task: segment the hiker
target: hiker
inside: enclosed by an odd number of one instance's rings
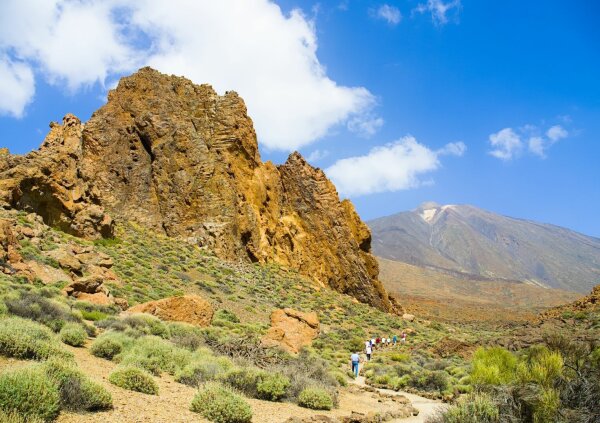
[[[360,357],[358,352],[356,352],[351,355],[351,365],[352,371],[355,375],[356,378],[357,376],[358,378]]]
[[[391,340],[388,336],[387,341],[387,346],[389,347],[391,344]]]
[[[366,353],[366,355],[367,361],[370,361],[372,352],[372,348],[369,344],[369,346],[367,346],[365,351]]]
[[[395,335],[394,334],[392,339],[393,343],[393,346],[396,346],[397,342],[397,336]]]
[[[401,340],[402,344],[405,344],[406,342],[406,332],[403,331],[401,336]]]
[[[375,348],[375,343],[376,339],[374,338],[372,338],[371,341],[371,348],[375,349],[373,348]]]
[[[371,345],[371,340],[367,340],[366,342],[365,340],[365,348],[369,348]]]

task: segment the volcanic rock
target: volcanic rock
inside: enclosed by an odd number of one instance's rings
[[[184,239],[211,250],[222,259],[277,264],[294,269],[313,278],[320,286],[327,286],[388,311],[394,308],[378,278],[378,265],[371,253],[371,234],[348,200],[341,201],[334,186],[320,169],[313,168],[296,152],[281,166],[261,162],[255,131],[243,101],[233,90],[220,97],[209,85],[196,85],[184,78],[164,75],[150,68],[144,68],[133,75],[122,79],[115,90],[110,91],[107,104],[96,111],[84,126],[74,115],[65,115],[62,124],[52,123],[50,131],[39,150],[24,156],[12,156],[4,149],[0,154],[0,206],[36,212],[42,216],[45,223],[86,239],[113,236],[114,222],[132,221],[163,234]]]
[[[165,298],[157,301],[153,301],[137,305],[128,309],[128,313],[144,313],[151,314],[163,320],[183,322],[203,327],[209,326],[213,318],[214,310],[210,303],[201,297],[196,295],[185,295],[185,296]]]
[[[262,340],[263,345],[268,346],[278,346],[291,353],[298,353],[302,347],[310,345],[320,332],[318,317],[316,313],[304,313],[288,308],[273,311],[271,315],[271,326],[269,330]]]

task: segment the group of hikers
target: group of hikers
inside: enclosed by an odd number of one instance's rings
[[[366,361],[370,361],[374,350],[388,348],[391,346],[395,346],[398,342],[398,337],[394,334],[392,338],[387,337],[379,337],[370,339],[365,341],[365,348],[364,352],[366,356]],[[359,366],[361,361],[363,361],[358,350],[351,355],[351,365],[352,371],[356,377],[358,377],[359,371]],[[400,344],[405,344],[407,335],[406,332],[402,332],[400,339]]]

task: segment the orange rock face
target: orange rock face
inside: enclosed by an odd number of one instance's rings
[[[278,346],[291,353],[298,353],[302,347],[310,345],[314,339],[318,336],[320,330],[318,317],[315,312],[309,313],[301,312],[288,308],[273,311],[271,315],[271,327],[262,340],[263,345],[268,346]]]
[[[349,201],[341,201],[334,186],[321,170],[312,167],[296,152],[281,166],[261,161],[255,132],[243,100],[233,91],[220,96],[208,85],[196,85],[184,78],[164,75],[148,67],[122,79],[117,88],[109,93],[107,104],[96,111],[85,126],[73,115],[66,115],[62,125],[54,123],[41,149],[21,158],[0,150],[0,205],[36,212],[50,225],[76,235],[91,238],[111,236],[114,221],[133,221],[153,230],[206,247],[223,259],[277,264],[293,268],[327,286],[385,310],[394,309],[378,277],[378,264],[370,252],[371,234]]]
[[[209,326],[213,318],[214,310],[210,303],[199,296],[193,295],[187,295],[179,297],[172,297],[136,305],[126,310],[131,313],[145,313],[154,315],[162,320],[184,322],[203,327]]]

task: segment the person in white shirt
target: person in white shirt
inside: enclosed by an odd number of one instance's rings
[[[366,353],[367,361],[370,361],[372,352],[372,348],[370,345],[366,347]]]

